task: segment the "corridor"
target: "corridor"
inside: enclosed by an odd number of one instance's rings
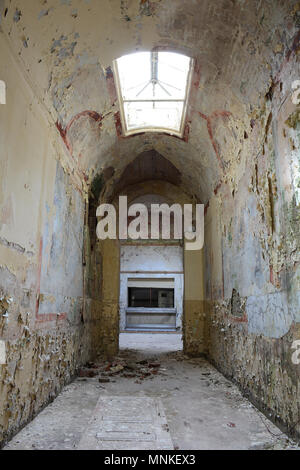
[[[102,371],[107,369],[107,363],[99,362],[99,372],[92,378],[78,378],[64,388],[61,394],[49,405],[28,425],[11,440],[4,450],[19,449],[35,449],[70,450],[80,448],[84,439],[86,449],[147,449],[147,442],[139,441],[118,441],[116,448],[113,441],[100,442],[97,448],[87,446],[93,438],[85,439],[90,422],[95,416],[95,408],[99,398],[121,397],[130,402],[134,398],[143,399],[152,398],[161,400],[166,419],[165,423],[173,446],[165,448],[178,450],[249,449],[300,449],[298,445],[290,440],[245,398],[241,394],[237,388],[204,359],[188,359],[182,352],[181,336],[177,334],[121,333],[120,338],[120,353],[115,363],[126,366],[121,372],[103,375]],[[158,365],[157,373],[144,376],[137,371],[146,369],[145,361]],[[94,435],[101,433],[104,424],[99,423]],[[99,382],[104,377],[110,381],[106,383]],[[149,449],[163,449],[159,445]]]
[[[201,449],[291,449],[300,443],[300,0],[0,0],[0,449]]]

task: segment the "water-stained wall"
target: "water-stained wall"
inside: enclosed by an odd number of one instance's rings
[[[207,340],[207,307],[205,302],[204,287],[204,265],[203,261],[204,253],[204,247],[200,250],[188,250],[185,245],[184,254],[184,304],[183,327],[183,342],[184,352],[189,355],[194,356],[207,355]]]
[[[239,384],[246,394],[278,423],[294,434],[300,433],[300,366],[292,361],[293,342],[300,339],[300,306],[299,301],[300,289],[299,266],[300,257],[299,220],[299,170],[300,140],[299,105],[293,103],[293,82],[300,76],[299,58],[291,52],[266,96],[262,97],[260,106],[249,114],[249,131],[245,134],[236,126],[236,141],[232,138],[226,149],[229,155],[235,155],[239,135],[243,140],[239,160],[230,162],[230,178],[224,180],[207,206],[206,221],[206,254],[205,259],[206,297],[210,304],[209,329],[209,356],[222,371]]]
[[[92,355],[92,324],[88,306],[84,307],[83,297],[83,265],[82,261],[85,206],[84,189],[73,171],[62,147],[54,141],[56,129],[50,125],[44,108],[36,99],[20,72],[19,64],[12,56],[5,40],[1,36],[0,47],[0,77],[5,81],[7,91],[6,104],[0,106],[0,303],[0,339],[5,346],[6,360],[0,366],[0,444],[29,420],[44,406],[59,393],[62,387],[76,373],[76,369]]]

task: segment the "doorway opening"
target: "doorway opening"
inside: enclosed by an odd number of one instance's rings
[[[121,245],[120,260],[120,332],[171,332],[180,334],[182,329],[183,299],[184,278],[183,267],[183,248],[179,243],[169,244],[164,243],[150,244],[135,244],[128,243]]]

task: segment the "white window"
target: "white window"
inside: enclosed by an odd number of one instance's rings
[[[0,104],[6,104],[6,89],[5,82],[1,80],[0,81]]]
[[[121,57],[114,62],[114,68],[120,104],[123,129],[125,135],[147,131],[158,132],[165,131],[182,137],[183,132],[192,65],[192,59],[184,55],[170,52],[140,52]]]

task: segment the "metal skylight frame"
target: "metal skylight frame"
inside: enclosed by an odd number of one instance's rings
[[[187,108],[192,76],[194,61],[191,57],[183,55],[189,60],[189,66],[188,70],[185,91],[184,99],[140,99],[123,99],[123,96],[119,71],[118,64],[118,60],[122,58],[122,57],[113,61],[113,69],[118,98],[120,105],[120,114],[122,127],[124,136],[126,136],[146,132],[163,132],[183,138],[183,136],[185,125]],[[141,103],[145,102],[149,103],[154,102],[178,102],[183,103],[183,108],[182,110],[179,130],[167,127],[157,127],[153,126],[147,127],[137,127],[133,129],[128,129],[126,120],[124,103],[137,102]],[[159,52],[148,51],[151,58],[151,73],[149,81],[146,84],[140,91],[138,95],[144,91],[147,86],[156,85],[160,86],[167,94],[169,94],[165,86],[166,84],[158,79],[158,71],[157,66]],[[172,85],[167,84],[167,86],[172,87]]]

